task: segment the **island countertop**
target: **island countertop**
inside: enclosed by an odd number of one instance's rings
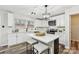
[[[60,34],[47,34],[47,32],[45,36],[36,36],[35,33],[29,33],[26,35],[28,35],[33,38],[37,40],[47,44],[51,42],[60,37]]]

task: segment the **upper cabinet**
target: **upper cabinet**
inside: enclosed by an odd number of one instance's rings
[[[34,22],[35,27],[48,27],[48,21],[42,20],[35,20],[35,24]]]
[[[48,21],[43,20],[42,22],[41,20],[41,26],[46,27],[48,27]]]
[[[26,22],[26,20],[24,19],[15,19],[15,25],[18,26],[16,25],[21,26],[25,26]]]
[[[62,15],[57,16],[57,26],[65,26],[65,15],[64,14]]]
[[[8,26],[14,26],[14,17],[13,13],[8,13]]]
[[[63,14],[61,15],[55,16],[50,19],[51,20],[56,20],[56,26],[65,26],[65,15]]]

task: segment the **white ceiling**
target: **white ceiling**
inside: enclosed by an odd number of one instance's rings
[[[2,10],[12,12],[15,14],[19,14],[32,17],[42,17],[42,13],[46,12],[45,11],[45,9],[44,5],[0,5],[0,10]],[[51,15],[55,14],[60,12],[60,13],[64,12],[65,9],[72,7],[71,5],[48,5],[47,12],[51,13]],[[37,15],[32,15],[31,12],[35,12],[36,14]]]

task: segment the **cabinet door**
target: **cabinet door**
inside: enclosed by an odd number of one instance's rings
[[[26,40],[26,34],[25,33],[21,33],[21,42],[25,42]]]
[[[23,37],[24,37],[22,33],[18,33],[17,36],[17,44],[20,43],[22,43],[24,39]]]
[[[60,17],[60,25],[63,26],[64,26],[65,22],[65,17],[66,16],[62,15]]]
[[[1,25],[0,27],[0,47],[1,45]]]
[[[26,40],[28,36],[27,37],[26,33],[23,33],[23,42],[26,42]]]
[[[39,20],[35,20],[34,25],[36,27],[42,26],[41,25],[41,21]]]
[[[48,25],[48,21],[42,20],[41,23],[41,27],[47,27]]]
[[[0,27],[1,25],[1,15],[0,17]]]
[[[65,37],[65,32],[63,32],[59,39],[59,43],[64,44],[64,46],[66,42],[64,41],[66,40]]]
[[[59,15],[57,16],[56,16],[52,19],[56,19],[56,26],[65,26],[65,15]]]
[[[64,15],[60,15],[58,16],[57,17],[57,26],[64,26],[65,22],[65,16]]]
[[[8,36],[7,33],[8,35],[7,30],[7,22],[8,24],[7,20],[7,16],[8,15],[4,14],[0,16],[0,45],[3,46],[7,45],[8,44],[7,40],[8,42]]]
[[[16,44],[16,34],[9,34],[8,37],[8,45],[12,45]]]
[[[8,13],[8,26],[14,26],[14,18],[12,13]]]
[[[60,19],[58,15],[56,18],[56,26],[60,26]]]
[[[1,15],[0,17],[0,46],[1,44]]]

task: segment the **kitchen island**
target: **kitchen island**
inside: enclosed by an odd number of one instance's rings
[[[34,33],[27,33],[28,35],[29,36],[33,39],[39,41],[37,42],[42,42],[44,44],[48,45],[50,49],[50,53],[53,54],[58,54],[59,52],[59,39],[60,35],[51,34],[47,34],[46,32],[45,36],[36,36],[36,34]]]

